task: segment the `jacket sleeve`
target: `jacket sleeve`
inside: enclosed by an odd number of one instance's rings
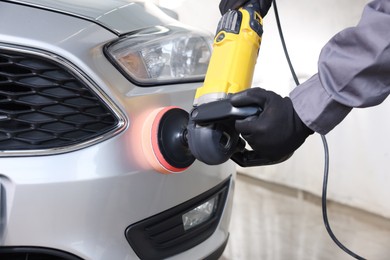
[[[321,134],[326,134],[342,121],[354,107],[366,107],[378,105],[390,94],[390,0],[377,0],[369,3],[365,8],[360,21],[356,27],[345,29],[334,36],[322,49],[318,64],[318,73],[305,82],[294,89],[290,94],[295,110],[306,125],[313,130]]]

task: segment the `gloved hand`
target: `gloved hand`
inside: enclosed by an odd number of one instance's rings
[[[252,88],[232,95],[231,100],[231,104],[236,107],[255,106],[260,107],[263,111],[258,115],[249,117],[245,119],[236,121],[235,126],[236,129],[259,156],[276,161],[291,154],[304,143],[305,139],[314,132],[303,123],[293,108],[292,101],[287,97],[283,98],[276,93],[259,88]]]
[[[221,14],[223,15],[230,9],[237,9],[245,4],[251,0],[221,0],[219,7]],[[272,0],[258,0],[260,5],[260,11],[261,17],[265,17],[265,16],[270,8],[272,3]]]

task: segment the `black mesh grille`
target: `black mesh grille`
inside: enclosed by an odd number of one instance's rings
[[[84,142],[99,136],[115,128],[119,121],[92,90],[65,68],[54,62],[40,57],[17,52],[0,50],[0,150],[24,150],[57,148]]]

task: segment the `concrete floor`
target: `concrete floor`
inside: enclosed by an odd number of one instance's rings
[[[235,197],[230,229],[231,233],[228,245],[220,260],[258,259],[265,260],[276,260],[295,259],[304,260],[353,259],[335,245],[325,230],[322,218],[320,198],[300,191],[264,182],[242,175],[238,175],[236,186]],[[390,259],[390,220],[352,208],[329,202],[328,207],[328,214],[330,225],[337,238],[352,251],[367,259]]]

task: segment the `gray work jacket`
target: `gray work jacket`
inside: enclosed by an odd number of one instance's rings
[[[353,107],[366,107],[378,105],[390,94],[390,0],[377,0],[369,3],[364,9],[361,19],[356,27],[346,29],[335,35],[322,49],[318,64],[318,72],[307,81],[295,88],[290,94],[295,110],[305,124],[313,130],[321,134],[326,134],[344,119]]]

